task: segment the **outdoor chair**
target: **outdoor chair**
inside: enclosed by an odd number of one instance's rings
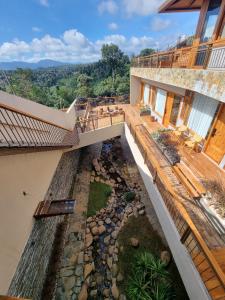
[[[182,144],[184,143],[189,134],[189,133],[188,129],[186,125],[182,125],[178,127],[177,126],[176,130],[173,131],[173,134],[177,142],[178,142]]]
[[[194,135],[190,136],[190,138],[184,142],[184,145],[191,151],[189,152],[195,151],[197,152],[202,141],[203,140],[202,137],[195,133]]]

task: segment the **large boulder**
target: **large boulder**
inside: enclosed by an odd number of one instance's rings
[[[132,247],[137,248],[139,245],[139,240],[135,238],[130,238],[130,243]]]

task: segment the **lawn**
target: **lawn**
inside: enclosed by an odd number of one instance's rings
[[[111,187],[109,185],[99,182],[94,182],[90,184],[89,200],[88,205],[87,216],[89,217],[95,215],[97,211],[98,211],[102,208],[106,207],[107,203],[107,201],[112,191]]]
[[[124,279],[123,283],[119,286],[122,292],[126,294],[127,286],[129,279],[130,272],[132,268],[136,261],[137,254],[145,252],[149,252],[156,256],[156,257],[160,257],[161,251],[168,250],[164,245],[156,231],[154,231],[146,216],[139,216],[138,218],[132,217],[129,219],[127,224],[123,228],[120,232],[118,237],[119,247],[123,246],[123,252],[119,251],[119,268],[121,273],[124,274]],[[173,260],[172,260],[168,268],[169,273],[170,272],[173,283],[174,288],[177,300],[187,300],[189,299],[187,295],[178,271],[175,264]],[[130,245],[130,238],[137,238],[139,241],[139,248],[135,248]]]

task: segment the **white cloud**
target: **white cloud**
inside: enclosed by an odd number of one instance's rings
[[[105,1],[101,1],[98,6],[98,10],[100,14],[102,14],[106,12],[107,13],[111,14],[115,14],[118,10],[118,6],[114,0],[103,0]]]
[[[41,32],[43,30],[41,28],[34,26],[33,28],[32,26],[32,31],[35,32]]]
[[[164,19],[159,17],[155,17],[152,21],[151,25],[151,29],[154,31],[161,31],[167,29],[171,24],[171,20],[167,19]]]
[[[130,38],[126,38],[124,35],[116,34],[105,36],[103,39],[93,42],[76,29],[71,29],[64,32],[61,37],[53,37],[49,35],[46,35],[41,38],[35,38],[29,42],[27,42],[16,39],[11,42],[6,42],[0,45],[0,61],[6,61],[19,60],[33,62],[43,59],[49,59],[58,60],[64,62],[71,62],[75,63],[84,62],[90,62],[97,61],[101,55],[101,48],[103,44],[109,44],[113,43],[118,45],[126,54],[137,54],[144,48],[158,48],[158,43],[153,38],[145,36],[139,37],[134,36]]]
[[[113,22],[114,23],[110,23],[108,26],[109,29],[112,30],[117,30],[118,29],[118,25],[117,24]]]
[[[128,16],[137,15],[146,16],[150,14],[155,13],[159,7],[164,1],[165,0],[123,0],[123,2],[122,3],[126,13]]]
[[[39,0],[40,4],[43,6],[48,7],[49,5],[49,4],[48,0]]]

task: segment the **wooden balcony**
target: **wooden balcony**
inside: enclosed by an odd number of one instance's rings
[[[159,123],[150,121],[150,116],[140,117],[139,109],[135,106],[128,105],[124,108],[125,114],[125,121],[129,128],[138,146],[153,177],[154,182],[161,194],[161,195],[180,236],[181,241],[189,253],[212,299],[225,299],[225,241],[223,236],[221,236],[211,224],[202,210],[198,205],[196,200],[188,188],[188,184],[184,184],[177,175],[173,167],[159,149],[150,134],[163,127]],[[211,178],[216,176],[217,172],[221,172],[220,175],[223,179],[224,185],[224,171],[221,170],[201,153],[196,153],[197,160],[189,155],[191,154],[180,151],[181,155],[181,162],[187,165],[190,171],[197,181],[203,178]]]
[[[159,52],[149,56],[140,57],[133,59],[132,67],[151,68],[179,68],[200,69],[225,70],[225,39],[221,39],[211,43],[204,43],[197,46],[188,47],[161,52]]]

